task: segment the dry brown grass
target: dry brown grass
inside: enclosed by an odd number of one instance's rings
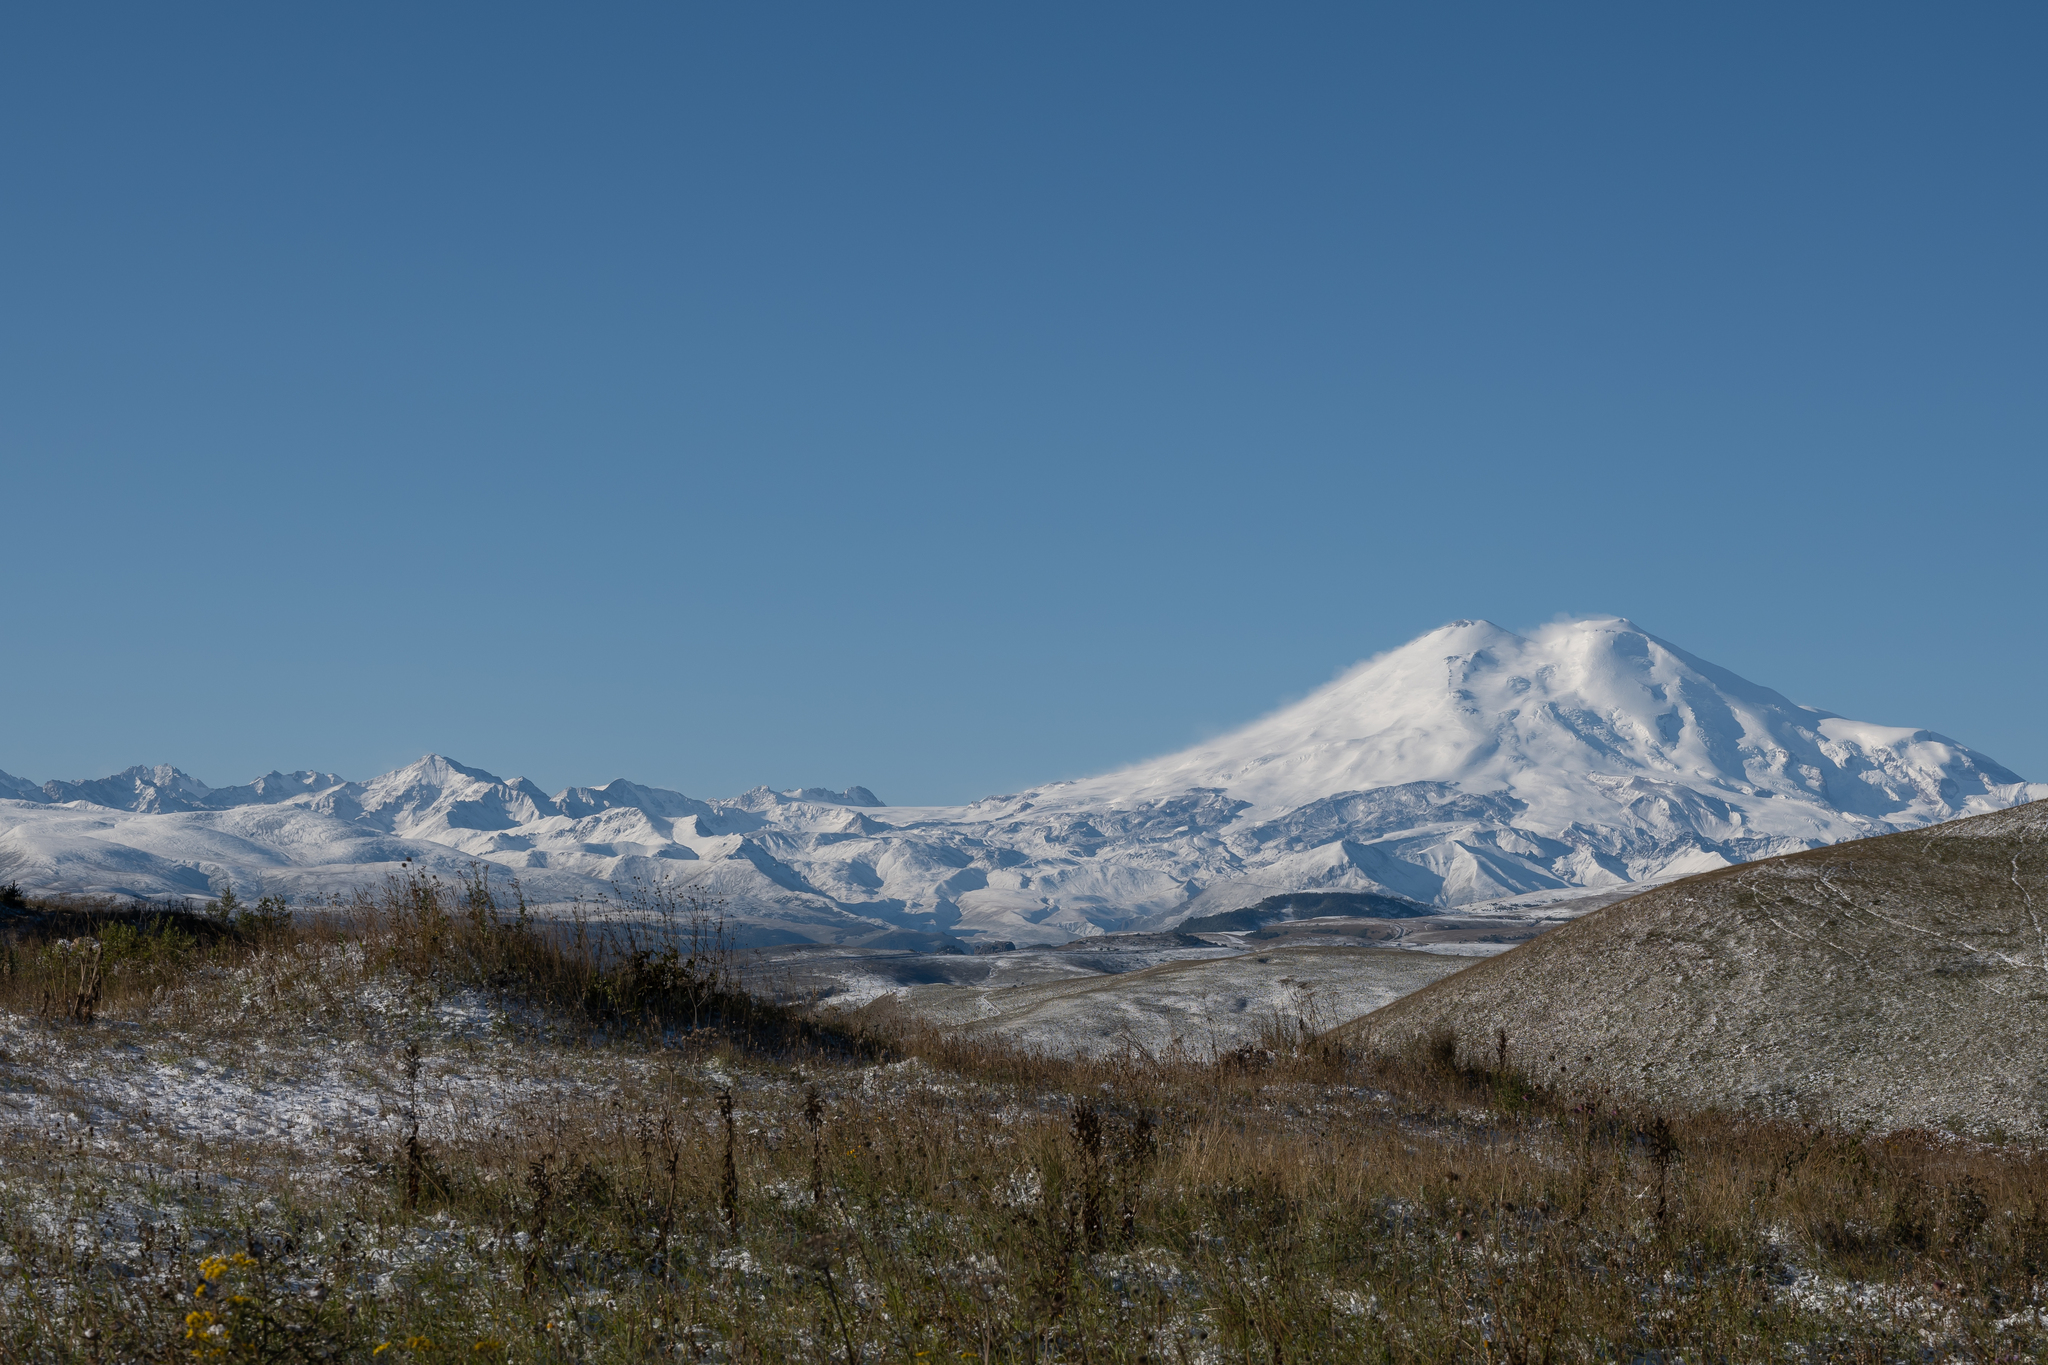
[[[818,1027],[732,991],[733,959],[658,946],[525,923],[489,895],[399,883],[355,912],[243,936],[232,924],[167,967],[109,975],[92,1023],[39,1004],[62,974],[24,931],[6,993],[9,1100],[45,1118],[0,1138],[0,1340],[16,1360],[253,1359],[440,1359],[639,1360],[1498,1360],[2039,1359],[2047,1222],[2041,1153],[1929,1134],[1867,1136],[1721,1113],[1650,1110],[1534,1086],[1507,1064],[1513,1040],[1433,1037],[1378,1051],[1278,1018],[1261,1042],[1229,1054],[1059,1059],[897,1022]],[[379,1073],[390,1117],[346,1140],[195,1138],[175,1125],[120,1127],[88,1074],[30,1060],[98,1046],[104,1059],[220,1021],[231,1000],[230,1054],[299,1046],[308,1064],[345,1049]],[[375,1026],[360,1000],[401,987],[431,1007],[490,1001],[489,1027]],[[495,1066],[557,1079],[554,1090],[484,1085],[444,1116],[436,1087]],[[100,1126],[50,1121],[69,1104]]]
[[[546,1013],[564,1025],[600,1030],[721,1027],[808,1033],[808,1022],[749,991],[720,907],[661,886],[628,885],[614,899],[544,920],[531,915],[515,882],[492,885],[489,868],[478,863],[469,877],[452,885],[424,872],[392,876],[383,886],[293,910],[267,898],[250,907],[228,898],[203,910],[83,898],[31,901],[0,909],[0,1011],[44,1020],[153,1017],[186,1027],[219,1003],[209,983],[251,972],[274,994],[311,989],[327,997],[389,978],[441,989],[479,988]]]

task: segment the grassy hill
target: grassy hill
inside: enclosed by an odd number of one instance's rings
[[[1938,1128],[2039,1139],[2048,1136],[2048,801],[1937,826],[1733,867],[1680,881],[1594,912],[1499,957],[1488,959],[1346,1025],[1345,1035],[1382,1044],[1449,1035],[1466,1058],[1496,1059],[1504,1032],[1510,1064],[1539,1081],[1573,1091],[1607,1088],[1649,1101],[1713,1105],[1883,1129]]]

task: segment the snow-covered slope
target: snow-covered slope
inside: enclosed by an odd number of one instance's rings
[[[2013,805],[2048,794],[1974,751],[1927,731],[1867,725],[1796,705],[1615,618],[1555,624],[1524,638],[1485,622],[1456,622],[1356,667],[1306,699],[1216,741],[1102,776],[946,808],[885,807],[867,790],[754,791],[712,802],[624,781],[554,794],[434,756],[362,784],[318,773],[271,774],[243,788],[211,789],[168,766],[38,789],[0,774],[0,877],[31,887],[201,895],[231,879],[239,888],[311,895],[374,877],[403,859],[452,870],[482,859],[510,871],[541,901],[593,895],[616,880],[671,877],[787,933],[842,942],[901,927],[1028,942],[1163,925],[1298,889],[1384,891],[1443,907],[1645,881]]]

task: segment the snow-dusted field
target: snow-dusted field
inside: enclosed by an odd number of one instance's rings
[[[1059,981],[1156,979],[1154,1010],[1189,1013],[1218,998],[1202,975],[1232,967],[1269,1003],[1298,1008],[1362,954],[1420,971],[1455,964],[1439,952],[1309,945],[1245,948],[1101,942],[1068,953],[1002,954],[1042,979],[1002,989],[1039,998],[976,1044],[956,1031],[945,1062],[628,1027],[531,1009],[446,977],[431,960],[380,970],[353,945],[319,942],[198,964],[88,1025],[30,1010],[0,1012],[0,1346],[10,1358],[91,1365],[147,1359],[579,1361],[621,1359],[1118,1359],[1469,1359],[1500,1342],[1550,1341],[1564,1359],[1718,1358],[2033,1359],[2048,1340],[2040,1287],[2023,1268],[2037,1246],[2029,1156],[1951,1140],[1933,1147],[1710,1119],[1643,1128],[1602,1106],[1501,1104],[1496,1082],[1331,1052],[1281,1027],[1243,1054],[1048,1062],[1007,1047],[1039,1042]],[[1089,953],[1127,958],[1118,972],[1072,964]]]

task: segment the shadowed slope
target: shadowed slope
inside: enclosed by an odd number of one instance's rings
[[[1451,1029],[1470,1052],[1490,1057],[1504,1028],[1515,1067],[1569,1089],[1608,1087],[1651,1100],[1728,1105],[1882,1127],[1959,1127],[2038,1139],[2048,1135],[2048,801],[1916,830],[1705,873],[1609,906],[1353,1021],[1344,1031],[1387,1043]]]

